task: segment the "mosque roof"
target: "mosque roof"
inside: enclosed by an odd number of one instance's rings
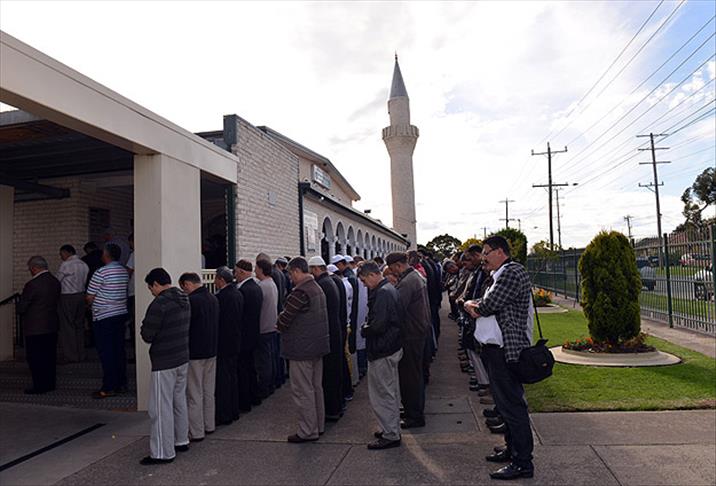
[[[394,69],[392,82],[390,94],[390,98],[402,97],[406,97],[408,96],[403,79],[401,71],[399,66],[398,59],[396,53],[395,60]]]

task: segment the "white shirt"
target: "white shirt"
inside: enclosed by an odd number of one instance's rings
[[[76,255],[72,255],[66,260],[62,262],[56,275],[61,284],[61,294],[75,294],[85,292],[86,285],[89,272],[88,266]]]
[[[365,323],[367,319],[368,309],[367,300],[368,294],[368,290],[364,283],[360,280],[358,280],[358,300],[359,298],[357,317],[358,322],[357,329],[360,329]],[[366,349],[366,340],[359,331],[356,336],[356,349],[361,350]]]
[[[135,261],[134,252],[132,251],[126,263],[126,267],[131,270],[129,278],[128,285],[127,295],[131,297],[135,295]]]
[[[504,345],[502,333],[495,315],[476,318],[476,328],[474,334],[475,339],[482,344],[491,344],[503,347]],[[505,267],[503,266],[492,273],[493,283],[486,291],[484,296],[486,296],[493,290],[500,276],[503,272]]]
[[[353,289],[346,277],[341,277],[346,291],[347,311],[348,319],[348,323],[350,326],[350,319],[352,307],[353,297]]]

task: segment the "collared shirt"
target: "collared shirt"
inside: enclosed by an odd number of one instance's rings
[[[98,269],[91,278],[86,294],[94,296],[94,300],[92,304],[92,310],[93,320],[96,321],[127,313],[127,286],[129,278],[126,269],[118,262],[114,261]]]
[[[89,269],[86,263],[81,260],[77,255],[72,255],[66,260],[62,262],[56,275],[61,284],[61,294],[71,294],[84,293]]]
[[[43,274],[48,272],[48,270],[43,270],[39,272],[31,277],[31,280],[36,278]]]
[[[254,277],[249,277],[241,281],[236,283],[237,288],[240,289],[243,285],[243,284],[249,280],[253,279],[256,280]]]

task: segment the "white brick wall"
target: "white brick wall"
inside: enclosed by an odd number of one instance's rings
[[[298,160],[295,155],[274,141],[264,133],[238,116],[238,142],[231,151],[239,157],[237,193],[237,258],[254,258],[260,252],[266,252],[273,258],[283,255],[299,255],[298,172]]]
[[[59,248],[64,244],[70,244],[74,246],[81,257],[84,253],[82,247],[89,239],[89,207],[103,208],[110,210],[110,222],[117,235],[126,239],[131,230],[130,223],[133,216],[133,196],[131,190],[102,188],[95,190],[90,186],[82,185],[79,177],[57,179],[40,181],[51,186],[70,189],[70,197],[65,199],[18,202],[14,204],[14,224],[13,253],[14,261],[13,286],[16,291],[21,290],[29,275],[26,265],[28,259],[34,255],[40,255],[46,258],[53,272],[57,270],[61,261],[59,257]]]

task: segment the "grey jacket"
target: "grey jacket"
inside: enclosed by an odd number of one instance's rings
[[[403,340],[408,341],[424,341],[427,335],[431,321],[428,295],[425,279],[414,269],[410,267],[401,275],[396,287],[399,295],[403,318],[402,331]]]

